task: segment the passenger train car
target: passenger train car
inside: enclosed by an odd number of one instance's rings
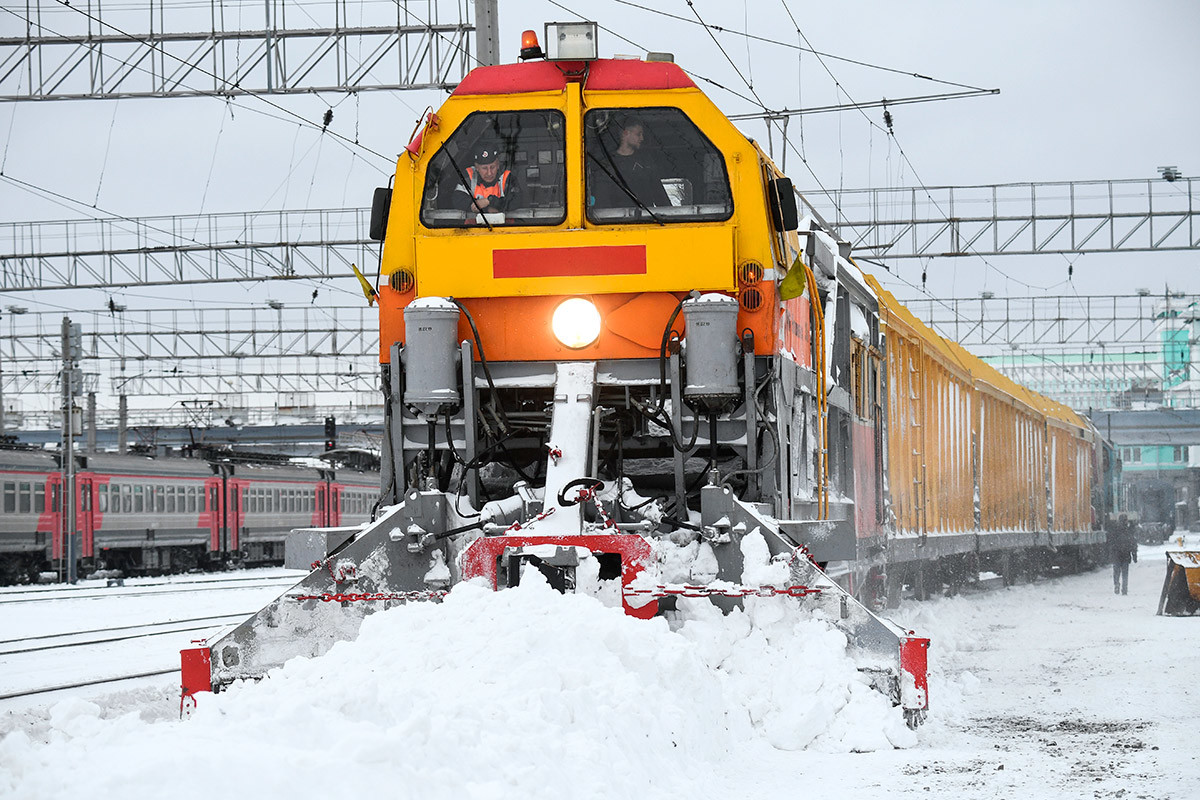
[[[799,219],[796,192],[759,145],[737,129],[681,68],[665,60],[603,59],[570,48],[595,43],[596,29],[582,26],[546,26],[558,58],[545,58],[528,31],[523,63],[475,68],[402,151],[391,186],[376,190],[371,231],[383,244],[377,292],[386,416],[381,515],[299,585],[237,628],[184,655],[184,695],[261,673],[294,655],[318,653],[328,641],[282,640],[272,633],[284,618],[299,631],[305,614],[321,612],[324,638],[337,628],[319,601],[340,603],[349,637],[367,605],[428,599],[455,581],[481,577],[500,589],[519,582],[523,566],[536,566],[560,590],[590,591],[613,580],[624,611],[639,618],[672,612],[678,595],[706,596],[727,610],[749,595],[787,594],[827,608],[912,725],[925,715],[925,640],[873,613],[883,601],[959,585],[984,569],[1051,568],[1058,558],[1081,562],[1103,539],[1092,494],[1102,446],[1091,425],[1072,411],[1026,390],[925,326],[853,261],[849,245],[816,218]],[[465,202],[497,155],[505,186],[486,188],[487,204]]]
[[[78,456],[75,470],[76,530],[79,559],[84,569],[115,569],[127,573],[159,572],[237,564],[282,564],[285,536],[293,528],[351,525],[367,521],[379,490],[378,473],[289,465],[263,465],[191,458],[155,458],[98,453]],[[6,582],[35,579],[39,573],[60,566],[66,554],[62,496],[63,479],[59,457],[42,451],[0,449],[0,569]]]

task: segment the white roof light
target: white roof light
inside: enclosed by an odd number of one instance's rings
[[[551,60],[593,60],[598,57],[597,40],[597,24],[593,22],[575,22],[573,23],[545,23],[546,59]]]

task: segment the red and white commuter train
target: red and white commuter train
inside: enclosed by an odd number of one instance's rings
[[[80,574],[99,569],[118,569],[127,573],[167,571],[238,564],[282,564],[286,534],[295,528],[353,525],[367,521],[379,494],[379,473],[289,464],[269,465],[180,457],[157,458],[102,453],[78,456],[75,477],[75,531]],[[60,456],[37,450],[0,449],[0,580],[10,582],[36,579],[39,573],[63,566],[67,551]]]

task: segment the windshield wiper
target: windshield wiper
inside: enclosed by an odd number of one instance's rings
[[[639,199],[627,185],[623,178],[612,171],[606,166],[589,150],[587,154],[604,172],[639,208],[644,211],[657,223],[661,225],[666,225],[654,212]],[[614,170],[616,169],[615,165],[611,161],[611,155],[606,148],[604,152]]]
[[[465,173],[451,154],[450,154],[448,147],[445,151],[448,159],[455,170],[457,174],[462,186],[466,189],[472,205],[476,210],[490,232],[494,230],[485,213],[481,211],[475,203],[475,199],[472,194],[472,188],[468,179]]]

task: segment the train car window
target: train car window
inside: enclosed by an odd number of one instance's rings
[[[177,488],[173,486],[163,487],[166,495],[166,513],[176,513],[177,507]]]
[[[108,491],[109,486],[101,484],[98,488],[97,508],[99,512],[103,513],[108,511],[109,504]]]
[[[55,514],[60,511],[60,486],[56,484],[51,486],[52,492],[51,496],[52,500],[52,510]]]
[[[16,513],[16,483],[5,482],[3,486],[3,510],[7,513]]]
[[[133,513],[143,513],[145,510],[145,488],[141,485],[136,485],[132,487],[133,489]]]
[[[45,486],[42,484],[35,484],[34,489],[34,513],[44,513],[45,509]]]
[[[32,509],[32,484],[25,482],[19,483],[18,494],[18,513],[31,513]]]
[[[447,228],[497,226],[540,226],[561,224],[566,217],[565,184],[565,119],[561,112],[553,110],[502,112],[476,112],[469,115],[431,159],[426,175],[421,205],[420,221],[428,228]]]
[[[658,223],[720,221],[732,216],[733,204],[724,158],[715,146],[679,108],[606,108],[589,110],[584,118],[585,138],[587,218],[594,223]]]

